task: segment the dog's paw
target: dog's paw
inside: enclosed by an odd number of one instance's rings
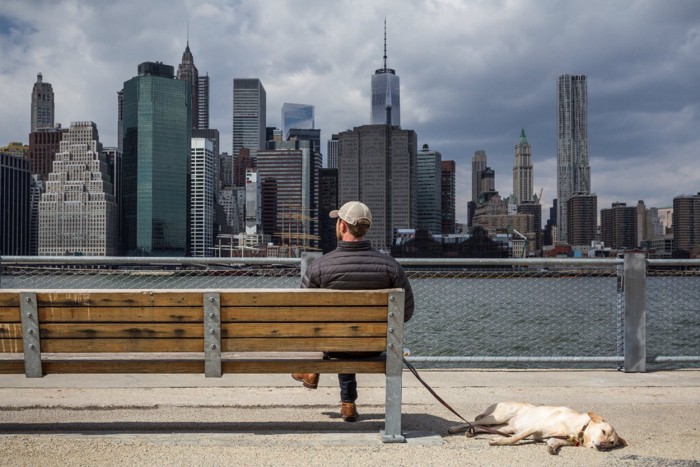
[[[491,439],[489,442],[489,444],[493,446],[498,445],[506,445],[507,443],[507,438],[497,438],[495,439]]]
[[[549,445],[548,443],[547,449],[550,455],[558,455],[559,451],[559,447],[557,446]]]

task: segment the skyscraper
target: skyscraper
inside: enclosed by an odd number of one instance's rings
[[[44,83],[40,72],[37,76],[37,81],[33,87],[31,105],[31,132],[35,132],[38,128],[49,128],[54,126],[54,94],[51,83]]]
[[[315,122],[314,113],[315,109],[313,105],[288,103],[284,103],[282,107],[282,113],[281,118],[283,139],[288,139],[288,133],[290,129],[315,129]]]
[[[31,181],[30,163],[21,157],[0,152],[0,255],[30,255],[31,247],[30,237],[31,211],[30,197]]]
[[[339,133],[339,205],[352,200],[360,200],[369,206],[373,215],[372,227],[366,236],[375,248],[387,250],[392,246],[394,229],[405,228],[415,228],[417,220],[417,191],[416,187],[417,153],[417,136],[413,130],[403,130],[396,127],[382,124],[361,126]]]
[[[430,149],[428,145],[424,144],[421,151],[417,152],[417,188],[418,192],[417,207],[417,228],[427,230],[433,235],[441,235],[442,227],[441,202],[441,153]]]
[[[127,255],[184,256],[188,249],[189,180],[191,141],[191,86],[186,81],[174,79],[174,67],[158,62],[144,62],[138,66],[138,75],[124,83],[123,98],[124,102],[123,117],[123,214],[122,237]]]
[[[694,195],[680,195],[673,198],[673,233],[674,249],[678,255],[688,257],[692,250],[700,246],[700,192]]]
[[[338,169],[338,161],[339,139],[338,134],[333,134],[331,138],[327,143],[327,156],[326,167]]]
[[[29,146],[28,157],[31,167],[31,173],[40,175],[42,180],[46,181],[50,172],[51,172],[56,153],[60,150],[60,143],[63,136],[68,130],[58,126],[51,128],[41,128],[34,131],[29,134]]]
[[[452,159],[447,161],[441,161],[441,204],[442,226],[442,234],[447,235],[455,233],[456,227],[456,164]]]
[[[623,202],[617,202],[612,204],[611,208],[601,209],[601,239],[607,247],[614,249],[631,249],[636,248],[639,242],[637,229],[638,225],[637,212],[637,207],[629,207]]]
[[[482,202],[481,197],[481,185],[482,173],[487,167],[487,157],[484,150],[476,150],[472,158],[471,185],[471,200],[468,204],[468,225],[470,228],[473,224],[473,218],[475,214],[477,206]]]
[[[197,104],[198,108],[196,116],[197,118],[196,122],[193,121],[193,128],[202,130],[209,129],[209,89],[210,89],[208,73],[203,76],[198,77],[196,89],[197,95]],[[215,147],[215,155],[219,152]],[[217,145],[218,147],[218,140]]]
[[[78,254],[92,256],[115,256],[117,236],[116,227],[117,215],[111,176],[95,123],[88,121],[72,123],[70,129],[61,142],[60,152],[56,156],[46,187],[39,204],[39,228],[38,255],[69,255]]]
[[[199,109],[198,100],[199,95],[198,90],[198,85],[199,77],[198,70],[194,63],[194,59],[189,47],[189,41],[187,41],[187,45],[182,57],[182,61],[178,66],[177,75],[177,79],[189,82],[191,99],[190,107],[191,111],[192,128],[199,128],[198,125],[199,121],[198,116]]]
[[[567,201],[567,214],[569,217],[566,224],[568,229],[567,236],[567,241],[569,245],[576,246],[590,246],[591,242],[596,239],[597,233],[597,220],[598,216],[597,203],[597,194],[592,194],[574,193]]]
[[[533,200],[533,167],[531,157],[531,147],[527,140],[524,129],[521,130],[519,143],[515,145],[515,159],[513,169],[513,194],[516,198],[516,204],[531,201]]]
[[[255,162],[258,151],[265,148],[266,138],[266,92],[259,79],[233,79],[233,153],[234,161],[238,156],[241,148],[245,147],[250,150],[250,155]]]
[[[394,70],[387,67],[386,26],[386,20],[384,26],[384,46],[383,67],[376,70],[371,79],[371,117],[370,121],[371,125],[382,124],[396,126],[400,126],[400,81]]]
[[[559,226],[559,240],[571,243],[568,237],[569,230],[568,199],[576,193],[586,195],[591,193],[587,124],[587,83],[585,75],[567,75],[559,76],[558,83],[557,157],[557,195],[559,210],[558,216]]]
[[[195,257],[212,256],[214,217],[214,169],[215,161],[212,141],[202,138],[191,138],[191,178],[190,201],[190,229],[191,255]]]

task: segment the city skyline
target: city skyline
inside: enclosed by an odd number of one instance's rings
[[[591,191],[598,194],[598,208],[609,207],[615,200],[633,205],[640,198],[649,206],[671,206],[674,196],[699,192],[700,168],[696,161],[700,115],[700,91],[696,84],[700,75],[700,4],[690,1],[664,2],[533,2],[501,3],[397,2],[393,1],[332,3],[313,1],[294,3],[245,1],[232,5],[222,2],[154,2],[146,12],[135,3],[105,4],[30,1],[0,6],[0,42],[6,58],[0,76],[0,95],[5,109],[0,115],[0,144],[28,140],[31,89],[38,73],[53,86],[55,97],[55,122],[67,127],[72,121],[95,120],[104,146],[117,146],[116,92],[134,75],[134,64],[152,60],[177,65],[187,44],[186,22],[189,17],[189,44],[200,74],[210,76],[211,126],[221,131],[222,151],[230,152],[232,79],[258,77],[267,89],[267,125],[281,128],[280,111],[283,102],[304,102],[316,107],[316,127],[322,130],[322,148],[332,134],[369,123],[372,73],[383,66],[384,21],[386,17],[389,66],[401,74],[401,127],[416,130],[419,147],[426,144],[457,164],[457,220],[466,224],[470,187],[471,156],[484,149],[497,176],[496,190],[506,197],[512,188],[512,149],[523,127],[532,146],[535,192],[544,189],[543,210],[549,208],[556,193],[556,82],[561,74],[586,74],[588,81]],[[158,19],[159,29],[147,28]]]

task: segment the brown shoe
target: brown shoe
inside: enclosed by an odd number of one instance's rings
[[[354,422],[357,420],[358,414],[355,403],[353,402],[341,402],[341,416],[344,421],[349,422]]]
[[[302,381],[304,387],[311,389],[317,389],[320,374],[306,373],[292,373],[292,378],[298,381]]]

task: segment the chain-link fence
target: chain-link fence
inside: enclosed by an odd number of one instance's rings
[[[498,368],[543,367],[615,368],[624,362],[624,263],[622,259],[523,259],[479,260],[401,259],[414,291],[416,310],[405,331],[405,343],[411,354],[410,359],[420,366],[461,366]],[[302,260],[282,258],[156,258],[2,257],[0,263],[0,289],[94,289],[295,288],[299,286]],[[646,341],[647,363],[659,366],[697,366],[700,362],[700,261],[674,261],[648,260],[646,283]]]

